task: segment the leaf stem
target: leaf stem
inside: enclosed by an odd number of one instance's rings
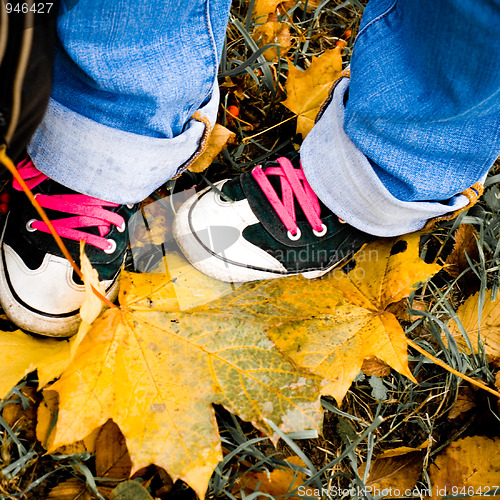
[[[459,372],[448,365],[444,362],[435,357],[429,353],[424,349],[411,340],[407,338],[407,342],[409,346],[410,346],[419,352],[424,356],[443,368],[449,372],[466,381],[500,398],[500,393],[490,388],[482,382],[475,380],[468,376]]]

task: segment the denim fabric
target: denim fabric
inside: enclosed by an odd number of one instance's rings
[[[338,89],[331,104],[302,146],[301,155],[307,178],[323,202],[348,222],[362,230],[381,236],[395,235],[421,228],[427,218],[442,215],[464,205],[466,200],[455,195],[482,179],[500,153],[500,2],[496,0],[442,0],[435,2],[428,0],[371,0],[366,8],[351,62],[351,79]],[[342,100],[346,85],[350,86],[344,113]]]
[[[205,126],[191,117],[198,110],[214,124],[217,112],[218,96],[216,76],[231,0],[159,0],[128,2],[121,0],[80,0],[75,7],[58,18],[58,32],[60,43],[57,48],[52,97],[48,110],[28,149],[38,169],[53,179],[83,193],[119,203],[130,203],[140,201],[176,173],[178,168],[189,159],[198,148]]]
[[[352,225],[372,234],[387,236],[421,228],[428,218],[442,215],[465,205],[467,200],[457,194],[483,177],[499,153],[500,12],[498,0],[441,0],[435,4],[427,0],[371,0],[366,10],[352,60],[349,98],[344,111],[343,99],[349,80],[340,83],[332,102],[303,144],[301,156],[308,180],[324,203]],[[196,152],[206,125],[191,116],[197,110],[213,124],[218,101],[215,77],[230,5],[230,0],[158,0],[131,2],[120,0],[80,0],[74,8],[59,18],[60,45],[56,57],[55,82],[50,106],[28,149],[37,167],[49,177],[85,194],[120,203],[138,202],[173,175]]]

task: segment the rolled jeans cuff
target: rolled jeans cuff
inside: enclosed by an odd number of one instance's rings
[[[121,204],[127,204],[140,202],[168,180],[177,174],[197,157],[203,146],[209,132],[215,123],[219,101],[219,91],[215,82],[210,100],[187,122],[182,133],[174,138],[155,138],[127,132],[104,125],[76,113],[52,99],[41,123],[28,146],[28,152],[37,168],[43,173],[60,184],[86,195]]]
[[[321,201],[339,217],[358,229],[370,234],[383,237],[396,236],[422,229],[430,219],[440,217],[468,206],[469,200],[466,196],[459,194],[446,201],[402,201],[394,197],[384,185],[374,171],[368,159],[351,140],[344,130],[344,95],[349,86],[349,78],[341,78],[334,88],[331,100],[318,121],[304,141],[300,153],[303,170],[309,183]]]

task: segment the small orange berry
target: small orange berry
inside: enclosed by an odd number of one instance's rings
[[[239,109],[238,107],[234,105],[229,105],[231,106],[228,106],[227,110],[230,115],[235,118],[238,117],[239,113]]]

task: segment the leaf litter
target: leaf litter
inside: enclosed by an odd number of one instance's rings
[[[175,269],[184,271],[173,278],[169,273],[123,273],[119,298],[120,307],[110,308],[86,328],[72,359],[67,350],[67,366],[54,364],[50,357],[36,365],[42,373],[46,365],[63,367],[61,377],[44,392],[58,395],[57,423],[46,440],[49,452],[83,439],[111,419],[118,425],[126,440],[134,471],[153,463],[165,468],[173,479],[184,479],[202,498],[214,468],[223,459],[212,404],[221,404],[277,441],[266,420],[274,421],[285,433],[321,428],[322,416],[318,392],[334,395],[340,401],[360,369],[365,357],[376,356],[412,379],[407,365],[406,340],[399,323],[383,310],[387,305],[408,295],[417,283],[424,281],[438,270],[439,266],[424,263],[417,257],[419,234],[377,242],[366,248],[376,259],[363,261],[362,253],[351,272],[336,270],[323,279],[310,281],[300,277],[244,284],[235,290],[194,270],[178,254],[167,257]],[[51,420],[44,409],[40,406],[39,421]],[[47,341],[30,339],[36,345]]]

